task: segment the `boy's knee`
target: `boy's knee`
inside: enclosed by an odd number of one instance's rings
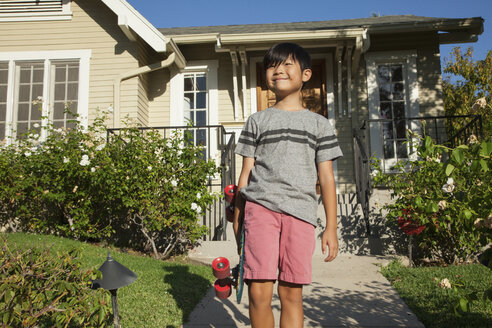
[[[249,294],[250,302],[254,305],[259,306],[267,304],[270,305],[272,299],[273,293],[273,282],[269,281],[251,281],[249,285]]]
[[[297,303],[302,304],[303,300],[302,293],[302,285],[293,284],[280,281],[278,287],[278,291],[281,302],[287,302],[293,304]]]

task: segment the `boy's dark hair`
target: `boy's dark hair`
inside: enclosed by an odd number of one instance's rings
[[[280,43],[271,47],[265,55],[263,62],[264,71],[266,71],[268,67],[272,66],[276,66],[280,64],[286,60],[291,56],[293,60],[299,62],[302,72],[306,69],[311,69],[311,58],[308,52],[302,47],[294,43]]]

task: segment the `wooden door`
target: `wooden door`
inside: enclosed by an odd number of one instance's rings
[[[326,92],[326,76],[325,63],[323,59],[312,60],[312,76],[302,92],[303,100],[303,106],[311,110],[312,111],[327,117]],[[275,94],[267,88],[266,84],[265,75],[263,69],[263,63],[259,62],[256,66],[257,84],[256,88],[257,94],[257,111],[260,111],[275,105]]]

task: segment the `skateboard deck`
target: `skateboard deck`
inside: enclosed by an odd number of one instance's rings
[[[239,269],[237,283],[236,295],[237,303],[240,304],[241,302],[244,286],[244,278],[243,280],[244,272],[244,253],[245,235],[244,230],[245,229],[241,228],[241,237],[240,252],[240,256]]]

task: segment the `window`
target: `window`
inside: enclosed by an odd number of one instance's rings
[[[16,0],[0,0],[0,21],[17,21],[40,20],[62,20],[71,19],[70,0],[26,0],[22,1]]]
[[[408,159],[408,151],[405,143],[406,139],[406,131],[405,110],[404,89],[405,83],[403,79],[403,65],[400,64],[396,65],[378,65],[379,110],[381,118],[391,120],[387,122],[382,122],[382,131],[384,138],[383,151],[384,149],[384,158]]]
[[[184,117],[186,121],[190,122],[195,126],[204,126],[208,125],[208,102],[207,77],[206,73],[188,73],[184,75]],[[194,144],[203,146],[206,148],[208,143],[207,140],[208,132],[206,128],[204,129],[197,129],[192,131]],[[204,158],[207,158],[206,149],[204,151]]]
[[[371,154],[381,159],[384,170],[389,172],[397,161],[403,159],[413,159],[412,144],[407,142],[406,133],[408,129],[418,131],[417,122],[407,120],[407,118],[419,116],[418,99],[417,69],[416,64],[416,51],[397,51],[389,53],[376,52],[365,55],[367,66],[367,80],[369,104],[369,119]]]
[[[53,94],[51,98],[53,99],[53,109],[51,118],[54,128],[68,128],[73,127],[73,123],[69,122],[74,118],[73,114],[77,113],[79,82],[78,84],[79,70],[79,62],[55,62],[52,66],[52,76],[54,76]],[[68,107],[69,111],[64,110]]]
[[[88,96],[88,80],[90,51],[85,49],[80,51],[66,51],[26,53],[0,53],[0,133],[1,141],[5,138],[11,139],[20,138],[26,133],[31,131],[45,137],[45,131],[42,127],[52,123],[55,129],[60,128],[70,128],[75,126],[74,114],[78,114],[80,122],[83,126],[87,126]]]
[[[194,125],[202,128],[197,128],[192,131],[194,144],[206,146],[203,154],[204,158],[215,158],[219,153],[217,149],[217,129],[205,126],[218,125],[218,83],[217,79],[218,61],[212,60],[210,61],[192,61],[188,62],[188,66],[181,71],[173,72],[173,76],[171,79],[171,103],[170,126],[183,126],[190,122]]]

